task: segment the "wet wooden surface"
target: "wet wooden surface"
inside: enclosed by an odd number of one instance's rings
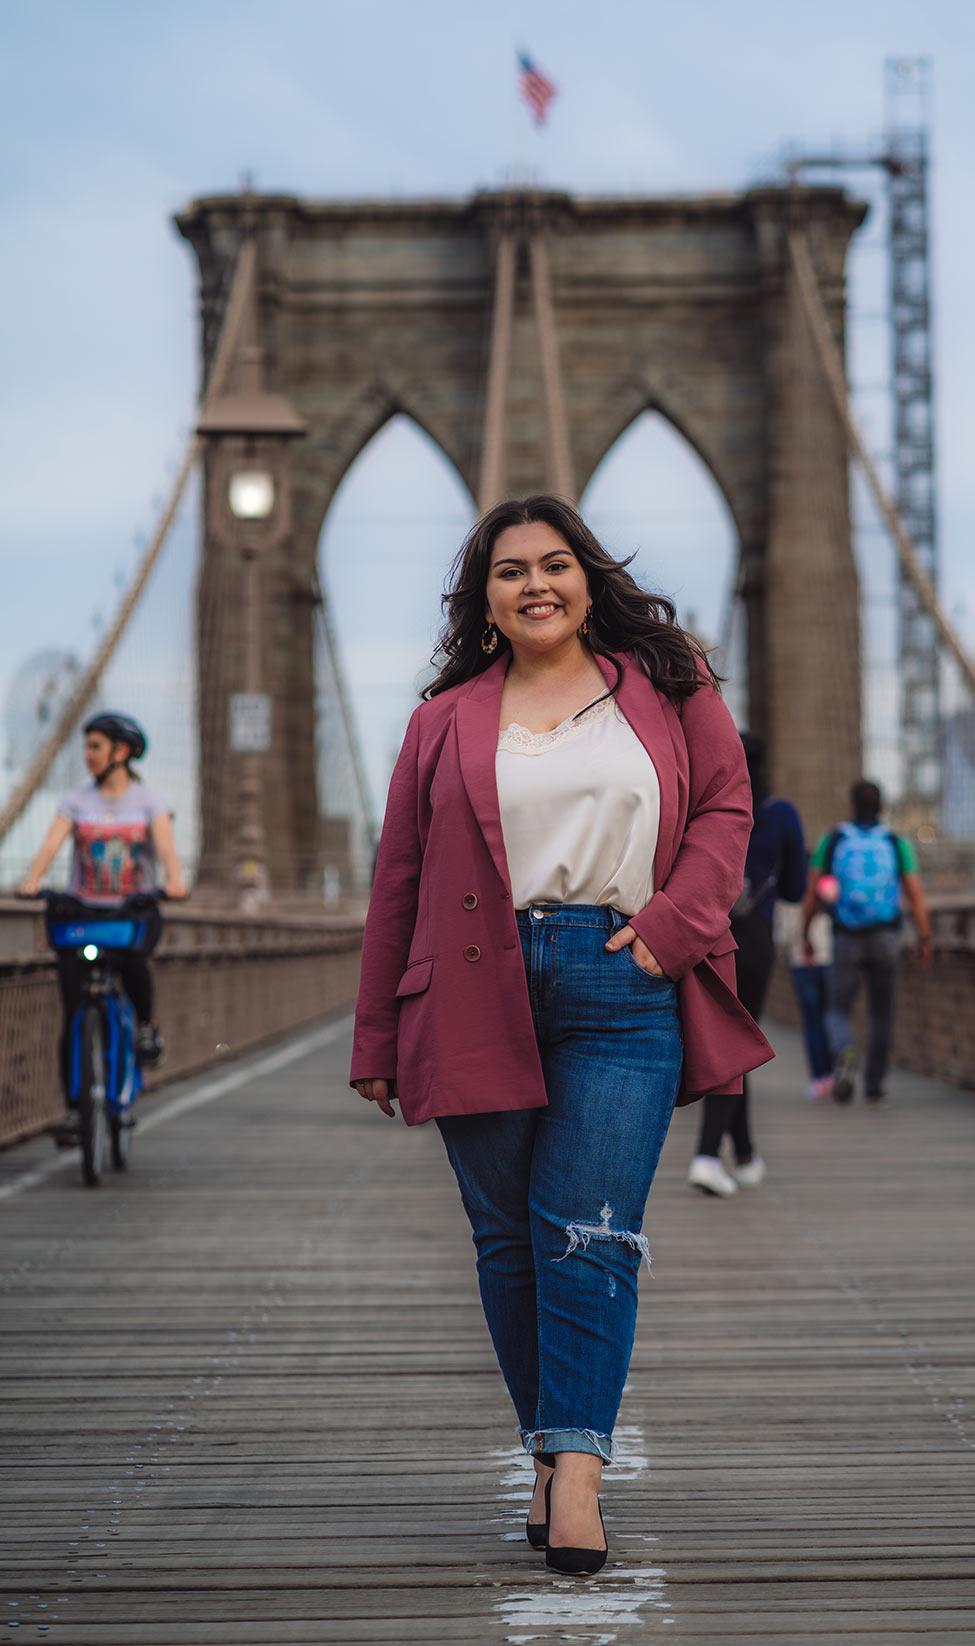
[[[826,1646],[958,1645],[975,1630],[972,1189],[975,1178],[975,1095],[896,1074],[885,1109],[805,1104],[795,1040],[779,1033],[780,1058],[756,1079],[758,1142],[771,1167],[767,1184],[725,1203],[695,1195],[684,1183],[697,1112],[677,1114],[650,1205],[654,1278],[644,1276],[637,1346],[604,1497],[612,1560],[593,1583],[554,1579],[520,1537],[529,1479],[480,1313],[468,1232],[435,1128],[406,1129],[363,1105],[347,1087],[348,1025],[335,1023],[299,1058],[297,1046],[162,1093],[146,1105],[130,1173],[85,1192],[73,1166],[16,1186],[54,1157],[38,1142],[0,1156],[3,1549],[0,1628],[7,1639],[98,1646],[273,1646],[287,1642],[624,1643],[659,1636],[675,1643],[816,1641]]]

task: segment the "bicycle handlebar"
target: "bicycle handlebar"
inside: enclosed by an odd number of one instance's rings
[[[89,902],[84,898],[66,889],[47,886],[42,886],[36,895],[36,900],[40,900],[48,904],[57,899],[69,901],[94,913],[135,909],[151,904],[170,900],[167,892],[160,887],[132,893],[116,902]]]

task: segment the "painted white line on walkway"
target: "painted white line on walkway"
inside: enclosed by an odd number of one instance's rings
[[[266,1075],[271,1074],[340,1038],[352,1028],[353,1016],[349,1014],[304,1035],[281,1049],[233,1071],[152,1110],[148,1116],[140,1118],[137,1133],[139,1137],[171,1120],[214,1101]],[[8,1199],[47,1180],[59,1172],[70,1167],[77,1169],[80,1156],[76,1149],[62,1151],[50,1162],[26,1172],[0,1187],[0,1201]]]

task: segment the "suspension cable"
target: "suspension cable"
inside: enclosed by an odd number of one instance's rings
[[[204,449],[204,438],[195,433],[191,435],[158,524],[146,548],[134,578],[90,664],[79,677],[52,730],[0,813],[0,842],[26,808],[71,734],[105,671],[133,615],[161,553],[173,523],[191,474]],[[255,236],[248,234],[239,248],[226,311],[202,404],[202,411],[223,392],[232,365],[255,279],[257,249]]]
[[[788,233],[788,247],[798,290],[817,350],[820,362],[851,449],[861,465],[873,498],[893,540],[905,575],[934,624],[946,649],[954,658],[969,689],[975,692],[975,665],[940,605],[935,587],[924,569],[859,431],[851,410],[842,363],[819,288],[805,235],[802,231],[793,229]]]
[[[356,727],[340,653],[336,642],[329,600],[315,566],[312,575],[312,587],[316,598],[318,617],[327,651],[354,781],[370,847],[374,851],[379,838]]]

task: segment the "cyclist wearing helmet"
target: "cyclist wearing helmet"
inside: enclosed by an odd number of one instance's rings
[[[138,723],[126,714],[107,711],[92,716],[84,725],[84,756],[90,780],[68,790],[20,888],[22,895],[36,897],[47,869],[69,836],[73,841],[70,893],[91,903],[115,903],[135,892],[152,890],[157,884],[157,865],[161,865],[166,892],[173,899],[187,895],[174,841],[169,805],[159,793],[148,786],[132,771],[131,763],[146,754],[147,738]],[[143,1064],[158,1062],[163,1043],[152,1020],[153,988],[148,963],[144,955],[133,953],[118,957],[117,968],[138,1020],[138,1055]],[[63,953],[57,957],[64,1016],[61,1049],[62,1080],[67,1098],[67,1030],[81,993],[81,964],[73,954]],[[69,1113],[69,1124],[77,1118]]]

